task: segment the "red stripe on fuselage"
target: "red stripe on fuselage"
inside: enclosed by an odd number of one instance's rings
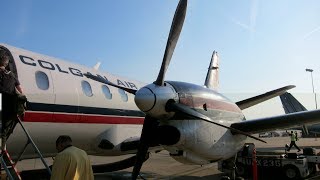
[[[24,122],[36,122],[57,123],[78,123],[99,124],[143,124],[144,118],[145,117],[140,117],[118,116],[114,116],[98,115],[76,114],[60,113],[44,112],[33,112],[27,111],[23,119]]]

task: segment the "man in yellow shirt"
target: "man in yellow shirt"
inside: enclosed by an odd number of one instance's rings
[[[70,137],[66,135],[63,135],[58,137],[56,141],[56,148],[59,152],[55,158],[53,165],[52,170],[51,180],[94,180],[94,178],[91,164],[88,156],[86,152],[74,146],[72,146],[72,141]]]

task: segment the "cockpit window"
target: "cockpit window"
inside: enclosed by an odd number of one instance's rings
[[[128,100],[128,96],[125,92],[124,90],[120,89],[118,89],[119,95],[120,93],[121,99],[125,102],[129,101]]]
[[[85,95],[89,97],[92,97],[93,95],[91,85],[90,86],[89,82],[83,80],[81,83],[82,89]]]
[[[107,87],[109,86],[103,85],[102,86],[102,91],[103,93],[107,99],[112,99],[112,93],[111,93],[109,88]]]
[[[36,82],[38,88],[42,90],[48,90],[49,88],[49,80],[47,74],[45,74],[45,73],[41,71],[37,71],[35,74]]]

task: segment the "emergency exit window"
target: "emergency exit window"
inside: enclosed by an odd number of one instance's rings
[[[120,89],[118,89],[119,95],[120,93],[121,99],[125,102],[129,101],[128,100],[128,96],[125,92],[124,90]]]
[[[91,85],[90,86],[89,82],[83,80],[81,83],[82,89],[85,95],[89,97],[93,96]]]
[[[112,93],[111,93],[109,88],[105,85],[102,85],[102,91],[106,98],[108,99],[112,99]]]
[[[42,90],[48,90],[49,88],[49,80],[47,74],[45,74],[45,73],[41,71],[37,71],[35,74],[36,82],[38,88]]]

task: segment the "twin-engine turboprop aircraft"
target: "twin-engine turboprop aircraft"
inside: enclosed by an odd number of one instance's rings
[[[23,121],[41,152],[47,157],[56,155],[55,140],[59,135],[68,134],[72,136],[74,145],[86,150],[88,154],[106,156],[130,154],[137,152],[132,178],[136,179],[147,154],[151,147],[160,147],[169,151],[171,156],[182,163],[193,164],[206,164],[230,158],[242,147],[247,137],[262,141],[251,134],[290,127],[303,123],[320,123],[320,110],[308,111],[273,117],[251,120],[246,120],[241,110],[252,106],[282,94],[295,86],[287,86],[235,103],[214,90],[217,75],[218,67],[214,60],[216,55],[212,59],[204,86],[175,81],[165,81],[165,74],[168,67],[182,28],[187,8],[187,0],[180,0],[172,24],[161,68],[157,79],[152,83],[147,85],[140,82],[102,72],[96,70],[21,49],[2,44],[0,48],[5,49],[10,56],[10,70],[16,74],[20,81],[28,98],[27,111]],[[20,129],[15,129],[7,145],[8,151],[16,156],[24,146],[25,140]],[[28,158],[35,157],[34,151],[28,149],[23,157]]]

